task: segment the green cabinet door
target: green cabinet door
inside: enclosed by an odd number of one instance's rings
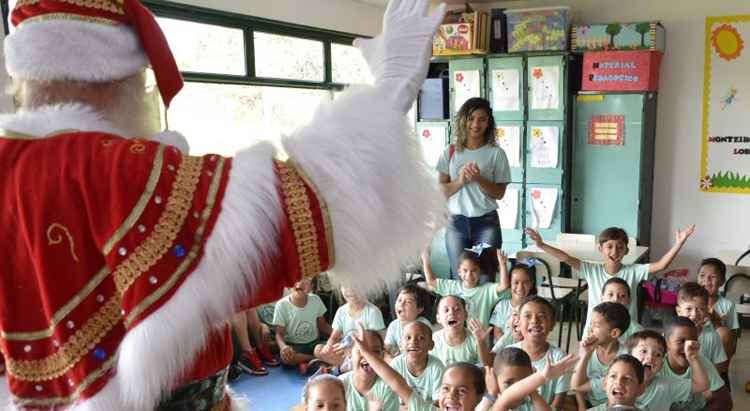
[[[502,238],[504,243],[508,242],[521,243],[524,235],[523,231],[524,227],[525,217],[524,207],[525,201],[524,185],[521,183],[512,183],[507,186],[505,195],[503,199],[498,201],[498,213],[500,218],[500,222]]]
[[[563,168],[565,161],[567,138],[564,121],[528,121],[526,128],[525,156],[526,178],[526,183],[538,183],[561,184],[563,179]]]
[[[486,97],[484,58],[466,58],[464,59],[457,59],[449,61],[450,85],[450,110],[452,118],[466,100],[473,97]]]
[[[526,98],[528,109],[528,120],[564,120],[568,88],[566,59],[564,55],[554,55],[550,56],[528,57],[527,66],[527,75],[528,93]]]
[[[511,181],[520,183],[523,182],[525,157],[525,127],[523,121],[496,121],[496,139],[498,146],[504,150],[509,163],[511,174]]]
[[[487,59],[487,97],[493,109],[493,113],[496,120],[523,120],[525,113],[525,90],[524,61],[522,57],[499,57]]]
[[[639,208],[651,209],[649,188],[648,204],[642,204],[641,185],[651,183],[643,181],[642,171],[643,159],[649,157],[644,151],[644,107],[648,94],[587,94],[576,97],[576,132],[573,149],[573,164],[571,188],[571,224],[573,232],[595,234],[610,226],[623,227],[632,236],[641,240],[644,233],[639,233]]]
[[[566,212],[564,202],[564,191],[562,185],[550,184],[527,184],[525,189],[526,193],[525,198],[525,226],[536,229],[546,241],[556,241],[558,236],[564,228],[563,217]]]

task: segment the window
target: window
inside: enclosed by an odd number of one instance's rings
[[[318,82],[323,82],[325,78],[324,51],[323,42],[259,32],[254,32],[254,58],[257,77],[299,80]]]

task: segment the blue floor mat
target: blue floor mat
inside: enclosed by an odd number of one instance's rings
[[[301,403],[302,391],[307,378],[300,375],[295,369],[280,367],[272,368],[268,367],[269,375],[265,376],[251,376],[243,373],[241,377],[230,385],[236,393],[246,396],[250,402],[249,410],[278,411],[290,411],[292,407]]]

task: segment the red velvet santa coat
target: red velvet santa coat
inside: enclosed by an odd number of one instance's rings
[[[270,143],[259,143],[231,159],[218,156],[189,157],[173,147],[150,141],[123,138],[88,109],[77,107],[52,108],[0,119],[0,195],[2,230],[0,245],[0,346],[5,355],[12,397],[16,408],[144,410],[152,408],[162,394],[181,384],[211,375],[228,364],[231,349],[225,320],[241,309],[279,298],[283,287],[337,265],[331,272],[338,282],[368,290],[379,283],[430,237],[425,221],[442,211],[442,200],[414,141],[406,138],[404,118],[375,103],[368,114],[355,108],[371,101],[377,90],[364,89],[321,109],[312,124],[284,141],[285,149],[295,161],[279,162]],[[342,133],[341,123],[357,124],[363,131]]]

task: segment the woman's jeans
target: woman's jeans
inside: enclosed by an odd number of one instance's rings
[[[451,277],[459,280],[458,271],[460,255],[468,248],[480,243],[485,243],[494,247],[483,250],[480,260],[482,278],[481,282],[495,281],[498,268],[496,249],[501,249],[502,239],[497,211],[493,211],[478,217],[467,217],[460,215],[451,215],[446,230],[446,246],[451,269]]]

